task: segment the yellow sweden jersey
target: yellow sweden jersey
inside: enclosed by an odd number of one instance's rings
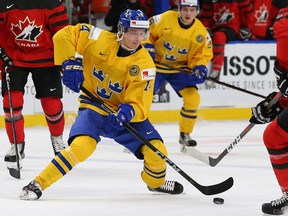
[[[168,73],[174,73],[179,71],[172,70],[167,67],[163,67],[163,65],[169,65],[176,68],[188,66],[190,68],[191,68],[197,65],[207,65],[213,57],[212,44],[211,38],[205,27],[203,25],[196,17],[195,21],[191,27],[187,29],[181,28],[178,22],[178,11],[168,11],[150,18],[150,36],[149,38],[150,42],[154,44],[156,52],[156,64],[157,68],[157,72]],[[162,65],[157,64],[157,62],[161,62]]]
[[[68,26],[59,31],[53,38],[55,53],[55,64],[60,66],[64,60],[74,58],[76,52],[83,56],[84,76],[84,82],[83,86],[95,95],[104,101],[107,105],[116,111],[119,104],[128,104],[132,105],[136,113],[131,122],[144,121],[148,116],[153,97],[153,88],[156,71],[154,63],[148,52],[143,47],[139,50],[131,55],[126,57],[118,57],[117,54],[119,48],[119,44],[116,40],[116,34],[95,27],[87,24],[78,24],[75,26]],[[84,102],[80,100],[80,108],[87,107],[105,115],[105,112],[93,105]]]

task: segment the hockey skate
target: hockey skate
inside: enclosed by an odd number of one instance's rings
[[[164,184],[162,185],[158,188],[152,188],[148,186],[147,187],[150,191],[155,192],[165,193],[175,195],[177,194],[181,194],[183,191],[183,186],[179,183],[176,181],[171,181],[165,180]]]
[[[266,214],[275,215],[282,215],[288,212],[288,193],[286,192],[284,192],[282,197],[276,200],[271,201],[270,203],[264,203],[262,206],[262,212]]]
[[[40,185],[34,180],[33,180],[26,186],[22,188],[22,191],[19,197],[22,200],[35,200],[39,199],[42,195],[42,189]]]
[[[180,145],[181,143],[180,147],[180,151],[184,153],[188,152],[187,151],[186,146],[189,147],[195,147],[197,144],[197,142],[191,138],[189,134],[182,132],[180,132],[179,141]]]
[[[51,134],[51,141],[54,152],[55,156],[56,155],[64,149],[68,147],[68,146],[63,140],[63,139],[62,135],[58,136],[52,136]]]
[[[209,79],[209,78],[213,78],[214,79],[219,80],[220,76],[220,71],[216,70],[212,71],[211,71],[206,82],[205,81],[206,88],[216,88],[216,83],[210,80]]]
[[[4,161],[7,162],[7,168],[10,169],[17,169],[16,153],[15,145],[13,143],[10,148],[7,152],[4,158]],[[25,147],[25,142],[22,143],[18,144],[17,145],[18,152],[19,158],[19,163],[21,169],[22,167],[22,159],[26,158],[25,157],[24,149]]]

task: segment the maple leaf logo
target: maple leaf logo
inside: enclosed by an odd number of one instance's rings
[[[255,13],[255,17],[257,20],[257,22],[263,22],[265,23],[267,21],[269,14],[266,6],[264,4],[258,9],[260,10],[256,10]]]
[[[228,23],[235,17],[233,12],[232,14],[228,9],[225,8],[227,7],[224,7],[220,9],[219,12],[215,13],[214,17],[213,18],[217,23],[222,24]]]
[[[11,24],[11,28],[10,29],[16,37],[16,40],[19,40],[31,42],[37,42],[37,37],[43,32],[42,30],[42,26],[36,26],[35,24],[35,20],[31,22],[28,16],[24,19],[24,21],[19,20],[19,24]]]

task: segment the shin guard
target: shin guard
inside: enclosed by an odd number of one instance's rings
[[[222,67],[224,60],[224,50],[227,39],[227,37],[225,33],[220,31],[217,31],[213,33],[213,54],[214,56],[212,60],[212,70],[216,71],[220,71]]]
[[[55,156],[45,169],[35,179],[41,186],[43,190],[45,189],[55,182],[61,178],[74,168],[79,162],[83,162],[85,160],[93,153],[96,148],[97,143],[96,140],[88,136],[80,136],[75,138],[68,148],[63,150]]]
[[[189,88],[185,88],[179,92],[183,98],[184,104],[181,110],[180,115],[179,129],[180,131],[188,134],[192,132],[195,125],[198,113],[198,109],[200,102],[200,96],[197,89],[193,87]]]
[[[12,101],[12,106],[14,117],[15,128],[14,128],[16,132],[16,143],[23,143],[25,138],[24,129],[24,119],[22,114],[23,104],[24,102],[23,97],[23,93],[20,91],[11,91]],[[5,92],[3,100],[4,111],[5,115],[5,122],[6,130],[10,143],[14,143],[13,133],[12,122],[12,117],[10,113],[10,106],[8,94],[9,93]]]
[[[149,187],[153,188],[157,188],[161,186],[164,183],[166,174],[166,163],[164,160],[148,147],[144,145],[141,150],[141,151],[144,156],[144,166],[143,170],[141,174],[142,179]],[[165,145],[159,140],[151,140],[150,143],[158,149],[165,155],[167,156],[167,151]]]
[[[46,119],[49,129],[50,132],[52,136],[59,136],[63,134],[65,121],[64,119],[64,115],[63,106],[61,99],[59,98],[47,97],[49,98],[42,98],[40,99],[43,110],[45,114]]]
[[[288,134],[283,128],[281,128],[276,120],[273,121],[273,122],[268,125],[264,132],[263,137],[264,143],[267,149],[270,156],[270,160],[276,177],[280,186],[283,191],[288,191],[288,184],[287,180],[288,172]]]

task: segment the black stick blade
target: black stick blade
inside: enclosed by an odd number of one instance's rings
[[[10,175],[15,178],[18,179],[22,178],[20,176],[20,169],[18,170],[19,169],[10,168],[9,171]]]
[[[203,194],[208,195],[213,195],[217,194],[222,193],[228,190],[233,186],[234,182],[233,178],[231,177],[228,178],[228,179],[218,184],[207,186],[198,185],[197,187]]]

